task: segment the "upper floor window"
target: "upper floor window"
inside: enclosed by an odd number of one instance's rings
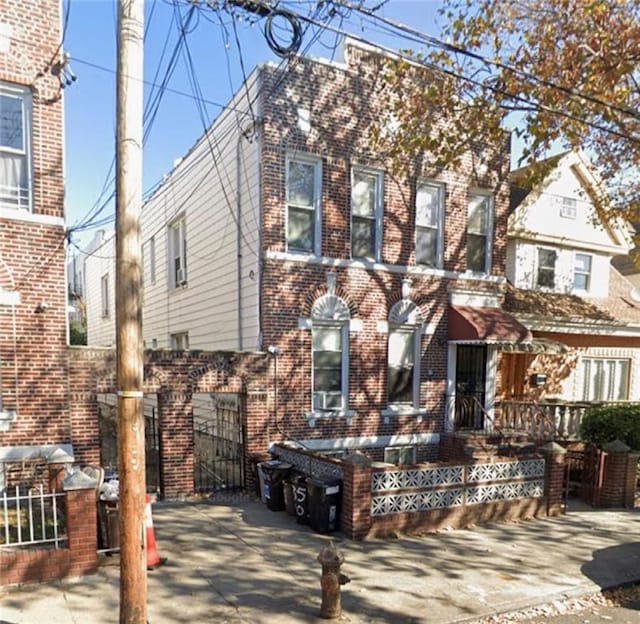
[[[350,313],[347,306],[342,299],[333,294],[325,294],[312,305],[312,396],[313,412],[341,412],[346,410],[348,405],[349,330]]]
[[[576,218],[576,209],[577,203],[575,198],[563,197],[562,200],[562,204],[560,208],[560,216],[565,218],[574,219]]]
[[[101,314],[102,318],[109,318],[109,274],[104,274],[101,278]]]
[[[189,339],[188,332],[181,332],[179,333],[175,333],[170,335],[170,344],[172,350],[189,350]]]
[[[170,263],[170,287],[175,288],[186,284],[187,279],[186,266],[187,268],[186,257],[186,219],[181,217],[169,226],[169,238],[168,243]]]
[[[432,183],[420,183],[416,190],[416,263],[434,267],[442,267],[442,262],[444,211],[444,185]]]
[[[31,164],[30,160],[31,128],[31,94],[28,89],[9,85],[5,83],[0,83],[0,207],[23,209],[28,210],[31,204]]]
[[[628,359],[583,358],[581,363],[583,380],[582,400],[591,401],[610,401],[629,400],[629,372],[630,368]]]
[[[148,251],[149,283],[154,285],[156,281],[156,272],[155,267],[156,259],[155,240],[155,236],[152,236],[148,242]]]
[[[354,168],[352,172],[351,213],[351,252],[353,258],[363,258],[375,260],[380,260],[382,211],[383,201],[383,172],[360,168]]]
[[[576,253],[574,257],[574,265],[573,286],[575,290],[588,291],[590,287],[590,283],[592,259],[591,255],[582,253]]]
[[[490,268],[491,247],[492,207],[493,200],[491,195],[485,192],[470,192],[469,197],[467,219],[467,270],[477,272],[488,273]]]
[[[537,271],[536,286],[547,288],[555,289],[555,278],[557,253],[554,249],[538,248],[538,266]]]
[[[320,255],[320,233],[321,225],[320,208],[321,186],[321,160],[312,157],[292,156],[287,158],[286,167],[287,245],[288,250]]]

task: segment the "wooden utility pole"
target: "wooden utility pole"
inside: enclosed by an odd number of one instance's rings
[[[118,0],[118,11],[116,181],[116,327],[117,361],[120,546],[120,624],[147,624],[147,582],[144,515],[145,505],[145,447],[142,385],[143,381],[143,350],[141,316],[141,255],[139,221],[142,200],[143,23],[143,0]]]

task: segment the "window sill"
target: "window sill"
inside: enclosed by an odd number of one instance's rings
[[[319,411],[307,412],[304,417],[309,427],[314,428],[317,420],[326,420],[340,418],[345,418],[348,426],[350,425],[353,418],[356,414],[354,410],[328,410],[326,411]]]
[[[15,421],[17,417],[17,413],[14,411],[0,411],[0,431],[8,431],[10,427],[11,423]]]
[[[421,422],[423,417],[427,415],[427,410],[423,408],[419,408],[409,405],[390,405],[385,409],[381,410],[380,415],[384,420],[385,424],[389,422],[389,418],[396,416],[413,416],[417,417],[417,422]]]

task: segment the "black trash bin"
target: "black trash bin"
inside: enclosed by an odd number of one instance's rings
[[[342,486],[341,481],[322,481],[314,479],[307,480],[309,511],[309,521],[311,528],[317,532],[324,533],[335,531],[339,528],[340,502],[341,502]]]
[[[292,465],[278,460],[270,460],[259,464],[264,476],[264,494],[266,499],[267,507],[273,511],[281,511],[285,509],[284,488],[283,482],[290,472]]]
[[[307,477],[301,474],[292,484],[292,489],[296,519],[299,524],[309,524],[308,492],[307,487]]]

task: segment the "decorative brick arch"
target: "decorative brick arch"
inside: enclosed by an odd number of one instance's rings
[[[191,416],[193,394],[223,392],[240,394],[245,432],[245,463],[250,464],[255,456],[266,450],[268,442],[265,421],[267,416],[269,356],[264,353],[251,353],[155,350],[144,353],[144,393],[158,395],[159,424],[163,456],[163,495],[171,497],[193,494],[193,426]],[[81,463],[99,464],[100,459],[97,394],[116,392],[115,350],[80,347],[69,347],[72,438],[76,460]]]

